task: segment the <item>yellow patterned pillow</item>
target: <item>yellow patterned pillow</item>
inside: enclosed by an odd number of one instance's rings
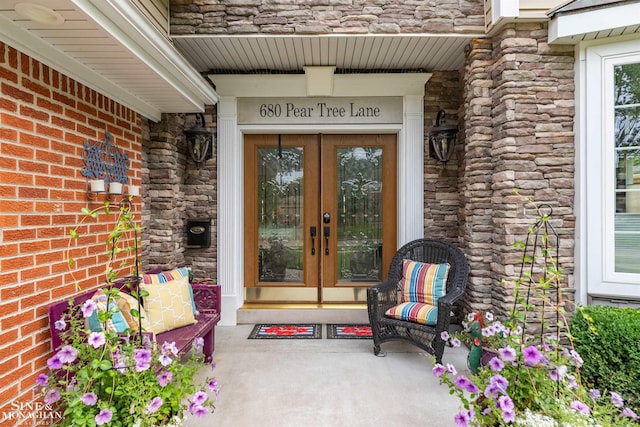
[[[143,305],[149,321],[151,331],[156,334],[191,324],[195,323],[189,290],[189,286],[188,277],[183,277],[165,283],[160,286],[151,284],[140,283],[140,289],[148,292],[149,295],[143,298]]]

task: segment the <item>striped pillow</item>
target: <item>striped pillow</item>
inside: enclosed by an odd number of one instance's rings
[[[424,263],[408,260],[404,260],[403,265],[403,276],[400,283],[401,289],[400,302],[415,302],[433,305],[437,305],[437,300],[446,294],[446,283],[450,267],[449,263],[439,264],[432,264]]]
[[[180,267],[172,270],[164,271],[157,273],[148,273],[142,274],[142,283],[149,285],[161,284],[168,283],[174,280],[180,279],[185,277],[189,279],[189,269],[186,267]],[[188,287],[194,316],[199,315],[196,307],[191,284]]]
[[[405,302],[390,308],[385,313],[385,315],[391,318],[432,326],[436,325],[437,321],[437,316],[438,310],[436,306],[421,303],[411,302]]]

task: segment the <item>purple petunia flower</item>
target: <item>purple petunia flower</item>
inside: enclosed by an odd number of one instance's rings
[[[87,340],[90,345],[97,349],[98,348],[105,344],[106,340],[103,332],[92,332],[89,336],[88,340]]]
[[[208,382],[208,386],[210,391],[214,391],[216,388],[218,384],[217,380],[215,379],[210,379]]]
[[[457,338],[452,338],[450,341],[451,346],[455,348],[457,348],[461,346],[461,341]]]
[[[455,375],[457,374],[457,370],[456,370],[455,366],[449,363],[449,364],[446,365],[447,369],[447,371],[453,375]]]
[[[141,372],[146,370],[150,368],[151,356],[151,351],[146,349],[135,349],[133,357],[136,365],[136,371]]]
[[[530,366],[536,365],[542,362],[544,358],[542,353],[533,345],[531,345],[523,349],[524,363]]]
[[[175,342],[166,342],[162,344],[162,351],[165,353],[171,353],[175,356],[177,356],[179,352],[176,346]],[[198,339],[197,337],[196,340]]]
[[[454,420],[457,426],[464,427],[468,427],[469,425],[470,418],[468,412],[464,411],[461,411],[455,415]]]
[[[158,396],[153,398],[146,408],[148,413],[153,413],[157,411],[160,407],[162,405],[163,401],[161,397]]]
[[[57,354],[60,360],[63,364],[66,363],[72,363],[76,359],[78,351],[73,347],[69,345],[65,345],[59,350]]]
[[[203,405],[206,401],[208,397],[206,393],[202,391],[199,391],[194,394],[192,401],[193,404],[194,402],[194,405]]]
[[[98,425],[102,425],[110,422],[112,418],[113,414],[109,409],[102,409],[95,417],[96,424]]]
[[[440,336],[443,341],[448,341],[450,338],[450,336],[448,332],[446,331],[442,331]]]
[[[192,410],[192,414],[196,417],[201,418],[207,415],[207,411],[205,407],[201,405],[195,405]]]
[[[486,312],[485,315],[485,317],[488,322],[492,322],[494,320],[494,316],[492,312]]]
[[[54,388],[47,391],[43,399],[45,404],[51,404],[57,401],[61,398],[61,396],[58,390]]]
[[[601,393],[600,390],[596,389],[590,389],[589,392],[590,397],[594,400],[595,400],[601,397]]]
[[[499,397],[497,402],[496,404],[497,408],[503,411],[504,412],[513,412],[515,408],[514,404],[512,400],[509,396],[504,395]]]
[[[445,373],[446,371],[446,369],[442,364],[436,363],[432,369],[432,374],[433,372],[434,376],[439,377]]]
[[[140,362],[149,363],[151,362],[151,351],[147,349],[135,349],[134,351],[134,355],[133,357],[136,362]]]
[[[495,372],[501,372],[504,367],[504,363],[497,357],[493,357],[488,363],[491,369]]]
[[[83,313],[84,318],[86,318],[90,317],[97,308],[97,306],[94,300],[90,299],[89,299],[85,301],[81,307],[82,315]]]
[[[211,368],[214,369],[215,369],[217,365],[215,360],[212,360],[211,364]]]
[[[622,407],[624,405],[624,401],[620,395],[618,393],[614,392],[610,392],[611,396],[611,401],[614,406],[618,408]]]
[[[172,372],[167,371],[158,376],[158,382],[161,387],[164,387],[172,381]]]
[[[158,359],[161,364],[161,365],[165,367],[170,365],[172,363],[172,359],[166,354],[161,354]]]
[[[64,319],[60,319],[56,321],[55,320],[54,326],[56,330],[61,331],[65,330],[66,328],[66,323]]]
[[[459,388],[467,391],[470,393],[476,393],[476,395],[479,391],[476,385],[470,380],[464,376],[460,375],[454,380],[454,384]]]
[[[499,348],[498,352],[502,360],[506,362],[512,362],[516,360],[516,352],[513,348],[509,347],[504,347],[506,348]]]
[[[59,354],[55,354],[55,355],[48,359],[47,362],[47,366],[48,366],[50,370],[57,370],[61,368],[63,364],[58,355]]]
[[[84,405],[91,406],[95,405],[97,402],[97,397],[94,392],[89,392],[84,394],[83,394],[80,399]]]
[[[628,417],[634,420],[638,419],[638,416],[634,411],[627,407],[625,407],[622,412],[621,415],[621,416],[626,417]]]
[[[40,386],[46,386],[48,382],[48,377],[46,374],[42,373],[36,378],[36,384]]]
[[[203,348],[204,346],[204,338],[200,337],[197,337],[194,342],[195,347],[198,348]]]
[[[506,390],[508,386],[508,380],[504,377],[500,375],[494,375],[494,376],[490,378],[490,385],[493,386],[502,392],[506,392]]]
[[[570,403],[570,407],[578,412],[585,413],[583,414],[588,414],[590,413],[590,409],[587,405],[580,401],[576,400],[575,400]]]
[[[512,411],[502,411],[502,416],[503,420],[507,423],[511,423],[515,421],[515,411],[511,410]]]
[[[578,352],[577,352],[573,349],[570,350],[570,355],[573,360],[575,361],[576,365],[576,366],[580,367],[584,362],[581,356],[580,356]]]

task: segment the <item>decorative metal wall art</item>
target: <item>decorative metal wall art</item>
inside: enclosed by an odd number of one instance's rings
[[[105,193],[108,195],[122,195],[124,192],[124,185],[128,183],[129,158],[127,153],[118,149],[113,140],[113,136],[107,131],[105,131],[105,138],[101,140],[94,142],[87,139],[84,144],[83,158],[86,166],[81,170],[82,175],[86,177],[87,185],[87,193],[90,198],[94,197],[101,193]],[[134,185],[128,185],[127,194],[131,196],[139,196],[139,187]]]

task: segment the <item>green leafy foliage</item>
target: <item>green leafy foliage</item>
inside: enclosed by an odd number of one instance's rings
[[[640,309],[626,308],[619,308],[608,306],[591,306],[579,308],[576,314],[572,317],[571,326],[575,348],[581,354],[585,363],[582,369],[582,381],[590,387],[602,390],[616,390],[635,411],[640,410]]]

